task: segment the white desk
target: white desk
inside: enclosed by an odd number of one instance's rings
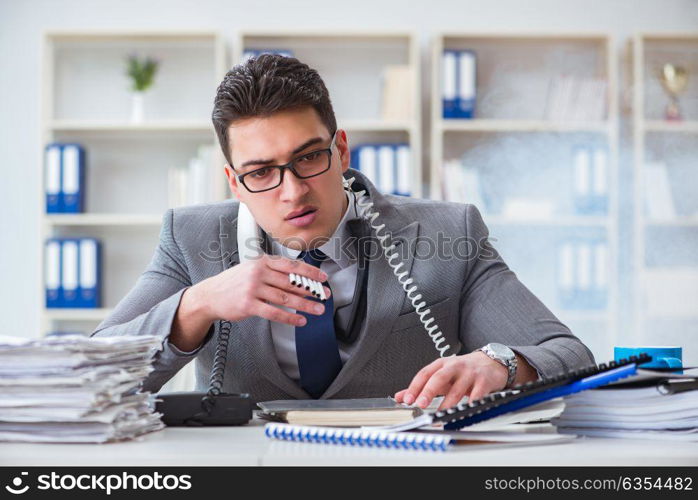
[[[423,465],[532,466],[694,466],[698,465],[698,445],[694,443],[676,443],[619,439],[578,438],[571,442],[546,445],[474,445],[454,446],[446,452],[431,452],[362,448],[346,446],[290,442],[271,440],[263,436],[262,421],[254,420],[251,424],[240,427],[170,428],[143,436],[137,441],[99,445],[91,444],[70,444],[0,443],[0,466],[224,466],[247,465]],[[528,432],[549,432],[553,430],[549,424],[529,424],[516,429],[526,427]]]

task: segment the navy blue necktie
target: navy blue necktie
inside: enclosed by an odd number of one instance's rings
[[[333,317],[334,310],[332,295],[324,302],[325,310],[322,315],[308,314],[299,310],[297,313],[305,316],[307,320],[306,325],[295,327],[295,339],[301,386],[307,392],[314,398],[319,398],[329,386],[341,369],[342,365],[335,333]],[[321,263],[327,256],[318,249],[301,252],[300,257],[306,262],[319,268]],[[310,300],[320,302],[320,298],[306,297]],[[323,285],[330,287],[326,281]]]

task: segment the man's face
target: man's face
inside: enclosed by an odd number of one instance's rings
[[[307,249],[312,241],[314,247],[321,245],[333,234],[344,212],[347,202],[342,185],[342,175],[349,167],[349,153],[345,131],[337,130],[336,146],[332,148],[331,166],[329,170],[317,176],[300,180],[289,170],[285,170],[282,184],[273,190],[255,193],[247,190],[235,176],[266,166],[282,165],[304,154],[329,147],[332,138],[315,110],[311,107],[299,109],[283,111],[268,117],[256,117],[233,122],[229,128],[229,144],[234,170],[228,165],[224,168],[231,189],[240,202],[245,203],[260,226],[271,236],[286,246],[299,250]],[[292,215],[308,211],[312,213],[299,217]]]

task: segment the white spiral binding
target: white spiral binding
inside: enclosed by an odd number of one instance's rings
[[[398,253],[393,251],[397,245],[393,244],[388,245],[386,241],[390,239],[390,233],[380,234],[385,228],[385,224],[375,225],[374,221],[380,214],[372,209],[373,201],[363,202],[366,197],[366,190],[353,192],[358,195],[357,202],[362,209],[361,216],[368,220],[380,243],[387,261],[419,316],[424,327],[442,358],[454,356],[455,354],[446,355],[445,353],[450,349],[450,345],[441,346],[446,341],[433,317],[424,318],[430,313],[430,309],[420,310],[426,306],[426,301],[417,302],[423,297],[416,292],[418,288],[416,284],[408,289],[414,280],[410,277],[404,278],[408,275],[407,271],[399,272],[404,263],[393,264],[393,260],[398,259]],[[350,189],[355,177],[343,180],[344,189]]]
[[[422,450],[439,451],[446,451],[451,441],[449,434],[441,435],[398,432],[390,432],[379,430],[374,430],[334,428],[294,425],[277,423],[267,423],[264,429],[264,433],[268,438],[290,441],[337,444],[342,445]]]

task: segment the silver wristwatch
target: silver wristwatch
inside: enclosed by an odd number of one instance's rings
[[[505,388],[510,388],[513,384],[516,376],[517,368],[517,360],[514,352],[508,347],[499,343],[490,343],[478,349],[478,351],[484,352],[487,356],[505,366],[508,371],[508,376]]]

